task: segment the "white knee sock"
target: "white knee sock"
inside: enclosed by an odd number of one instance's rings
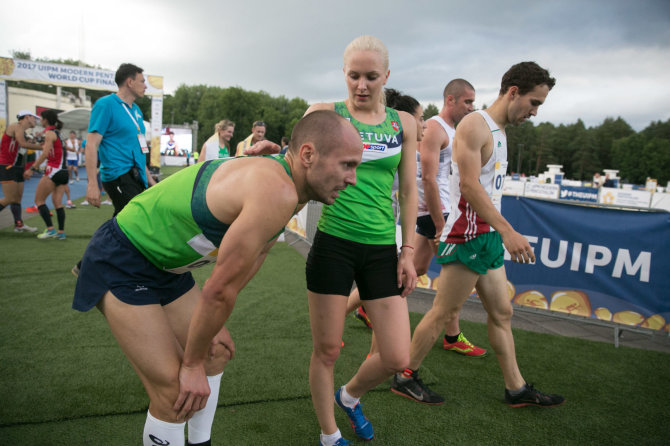
[[[184,446],[185,442],[184,435],[184,431],[185,423],[171,423],[159,420],[155,418],[147,411],[147,418],[145,424],[143,436],[143,446],[162,446],[166,445],[175,446]]]
[[[195,413],[193,417],[188,422],[188,442],[194,444],[202,443],[211,439],[211,430],[218,401],[221,378],[224,372],[217,375],[207,377],[210,389],[210,393],[205,408]]]

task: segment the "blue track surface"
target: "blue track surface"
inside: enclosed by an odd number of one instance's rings
[[[25,181],[24,191],[21,204],[25,213],[25,208],[35,205],[35,192],[39,181],[43,174],[35,174],[29,180]],[[79,182],[75,181],[73,184],[69,184],[71,199],[72,201],[85,196],[87,185],[87,177],[85,168],[81,167],[79,169]],[[46,204],[51,208],[54,208],[50,197],[49,197]],[[0,197],[4,197],[4,195],[0,189]],[[66,200],[66,197],[64,193],[63,200],[64,204]]]

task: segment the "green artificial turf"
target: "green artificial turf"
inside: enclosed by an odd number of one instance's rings
[[[669,444],[670,355],[575,339],[515,330],[519,365],[525,378],[544,391],[564,394],[567,404],[553,409],[526,408],[512,409],[503,404],[503,381],[494,354],[477,360],[442,351],[438,343],[422,365],[423,380],[447,399],[440,407],[420,405],[391,393],[387,382],[363,397],[364,410],[376,429],[375,445],[412,445]],[[137,377],[121,352],[97,309],[83,314],[70,309],[75,280],[69,271],[81,256],[92,233],[112,212],[111,206],[99,208],[81,206],[67,211],[67,241],[37,240],[34,234],[16,234],[9,227],[0,231],[0,445],[139,445],[149,402]],[[304,259],[292,247],[280,242],[270,253],[264,266],[241,294],[227,326],[236,342],[236,356],[224,373],[213,434],[213,445],[317,445],[319,429],[310,400],[307,373],[311,344],[304,274]],[[336,386],[346,382],[364,359],[370,342],[370,330],[350,316],[344,334],[345,344],[335,370]],[[464,321],[460,324],[470,340],[489,349],[485,325]],[[341,432],[352,441],[354,436],[343,414],[335,412]],[[201,285],[211,269],[202,269],[194,275]],[[39,216],[26,221],[41,228]],[[412,328],[422,315],[411,314]]]

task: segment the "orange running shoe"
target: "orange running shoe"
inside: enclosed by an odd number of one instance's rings
[[[372,329],[372,324],[370,320],[365,311],[363,306],[359,306],[354,312],[354,317],[355,317],[364,323],[368,328]]]
[[[459,353],[466,356],[475,357],[483,357],[487,355],[487,350],[476,346],[469,341],[467,339],[462,332],[460,332],[457,341],[453,343],[448,343],[445,337],[443,337],[443,347],[445,350],[452,351]]]

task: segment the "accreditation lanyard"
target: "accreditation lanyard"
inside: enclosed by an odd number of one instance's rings
[[[142,133],[138,123],[134,116],[130,113],[129,106],[123,101],[123,107],[126,112],[133,122],[138,132],[137,137],[143,154],[148,154],[149,152],[148,146],[145,137]]]

